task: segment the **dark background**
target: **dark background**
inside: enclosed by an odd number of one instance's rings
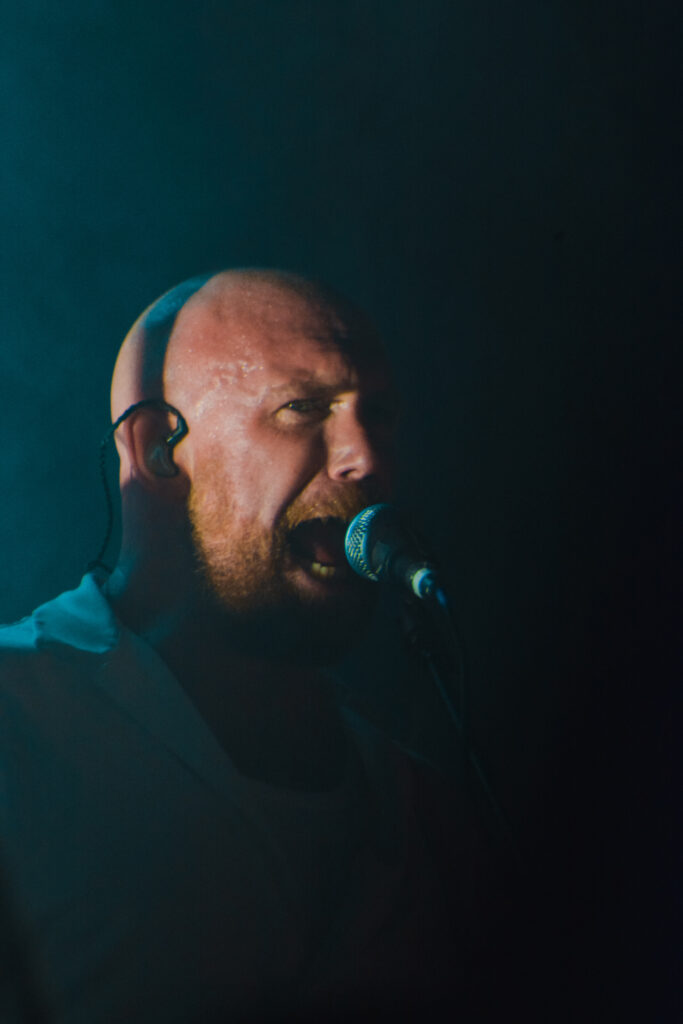
[[[643,1003],[646,1020],[671,1020],[673,820],[670,807],[675,739],[674,678],[680,569],[677,437],[681,198],[681,21],[678,4],[420,0],[220,0],[120,2],[4,2],[0,55],[2,82],[2,247],[1,362],[3,473],[1,619],[13,619],[77,581],[104,533],[104,509],[97,472],[97,446],[108,424],[108,382],[118,346],[129,325],[152,299],[185,277],[222,266],[279,266],[327,279],[368,308],[383,329],[405,396],[403,500],[441,555],[470,657],[475,737],[531,865],[554,881],[564,956],[576,955],[576,980],[592,975],[599,999]],[[414,689],[392,644],[353,680],[362,703],[438,762],[448,765],[452,740],[437,700]]]

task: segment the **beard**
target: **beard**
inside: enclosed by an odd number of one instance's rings
[[[194,488],[189,498],[189,516],[195,560],[195,570],[204,598],[229,635],[231,643],[240,653],[300,665],[327,665],[339,660],[363,634],[372,620],[378,588],[350,572],[342,587],[332,586],[327,593],[312,591],[296,584],[290,539],[295,528],[311,520],[332,518],[347,524],[357,513],[377,499],[367,487],[348,483],[338,495],[316,501],[298,498],[287,506],[272,529],[238,520],[229,495],[214,487],[209,494],[199,495]]]

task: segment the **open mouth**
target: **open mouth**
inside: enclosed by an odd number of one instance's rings
[[[336,517],[326,517],[307,520],[297,525],[288,535],[290,551],[297,562],[304,567],[309,574],[317,579],[327,581],[340,581],[350,579],[352,574],[345,556],[344,541],[347,524],[341,519]]]

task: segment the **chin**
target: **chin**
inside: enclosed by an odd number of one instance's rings
[[[371,619],[378,595],[376,586],[360,578],[340,559],[332,572],[328,566],[323,571],[305,559],[293,558],[284,544],[263,551],[254,540],[246,548],[251,557],[244,557],[245,545],[238,551],[209,553],[202,543],[197,542],[195,568],[209,608],[217,615],[220,629],[227,633],[235,650],[246,655],[294,664],[323,666],[332,664],[344,657],[363,635]]]

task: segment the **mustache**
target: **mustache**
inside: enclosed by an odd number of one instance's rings
[[[289,532],[302,523],[312,519],[336,518],[348,523],[367,506],[378,502],[380,498],[377,489],[365,484],[345,484],[343,491],[313,499],[298,498],[285,509],[280,525],[285,532]]]
[[[347,524],[368,505],[379,501],[378,489],[366,484],[347,484],[339,491],[317,497],[313,496],[300,496],[287,506],[275,526],[272,539],[272,551],[275,562],[280,564],[284,560],[288,547],[288,538],[292,531],[301,524],[314,519],[337,519]]]

